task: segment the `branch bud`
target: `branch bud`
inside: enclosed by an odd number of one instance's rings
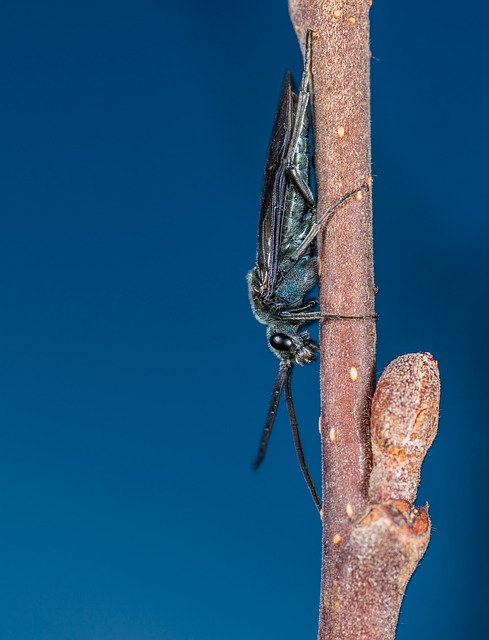
[[[388,365],[380,378],[372,401],[371,420],[371,435],[373,462],[373,467],[370,478],[369,497],[372,503],[384,503],[397,500],[404,500],[411,504],[415,500],[420,479],[420,471],[425,456],[436,435],[438,420],[440,392],[440,381],[437,363],[429,353],[416,353],[400,356]]]

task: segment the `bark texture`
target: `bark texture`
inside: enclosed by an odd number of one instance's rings
[[[398,359],[388,367],[379,384],[373,403],[373,456],[370,438],[370,407],[375,385],[375,321],[371,319],[323,319],[320,330],[321,370],[321,418],[323,485],[323,550],[319,632],[319,640],[394,639],[401,601],[409,578],[428,545],[430,526],[427,511],[413,507],[422,460],[436,433],[439,396],[439,378],[435,360],[428,354],[412,354]],[[366,183],[371,187],[370,122],[370,99],[369,0],[288,0],[291,18],[302,46],[308,29],[314,32],[312,51],[312,96],[315,166],[318,216],[346,194]],[[327,315],[374,316],[374,292],[371,190],[359,200],[353,198],[337,209],[319,236],[321,311]]]

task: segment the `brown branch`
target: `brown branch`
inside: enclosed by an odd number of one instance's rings
[[[373,463],[369,432],[370,403],[375,383],[375,322],[371,319],[325,319],[320,329],[321,367],[321,422],[323,461],[323,552],[319,640],[393,639],[401,601],[408,581],[429,541],[429,520],[425,510],[413,508],[421,461],[436,432],[439,390],[438,373],[434,359],[423,353],[396,360],[386,371],[375,395],[372,429],[374,441]],[[318,216],[348,192],[370,180],[369,0],[289,0],[290,15],[302,46],[308,28],[314,31],[312,58],[312,94]],[[326,314],[374,316],[371,196],[369,192],[360,201],[348,200],[329,221],[319,238],[321,311]],[[413,448],[402,448],[408,440]],[[432,392],[420,393],[425,387]]]

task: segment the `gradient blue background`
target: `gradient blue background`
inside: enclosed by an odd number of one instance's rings
[[[257,474],[251,471],[277,365],[249,308],[244,275],[253,264],[264,158],[284,70],[301,75],[300,54],[284,0],[171,4],[165,1],[57,0],[46,2],[3,0],[0,9],[1,100],[0,105],[0,300],[0,640],[230,640],[316,637],[320,566],[320,524],[297,465],[286,418],[282,409],[266,462]],[[425,463],[418,503],[431,502],[432,544],[408,589],[400,620],[398,639],[483,637],[487,618],[486,542],[487,516],[487,261],[489,221],[487,199],[487,35],[488,5],[477,1],[466,10],[457,2],[404,4],[375,0],[372,10],[372,103],[376,281],[379,285],[378,370],[402,352],[430,350],[440,362],[443,388],[439,435]],[[298,370],[294,380],[297,409],[311,471],[319,483],[317,365]]]

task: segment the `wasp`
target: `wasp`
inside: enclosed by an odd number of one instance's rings
[[[298,93],[292,92],[292,75],[287,70],[283,83],[277,112],[270,140],[266,162],[259,221],[256,265],[247,275],[251,307],[256,319],[267,326],[267,337],[269,348],[280,360],[279,370],[274,383],[272,395],[256,458],[252,467],[258,468],[263,461],[274,422],[280,398],[284,390],[286,405],[300,467],[317,509],[321,512],[321,503],[309,473],[302,448],[292,395],[291,376],[294,364],[305,365],[315,360],[319,347],[304,329],[307,324],[324,317],[342,318],[351,316],[327,316],[314,310],[318,300],[306,298],[318,282],[318,261],[316,247],[316,237],[321,227],[338,207],[360,191],[369,189],[366,184],[344,196],[321,216],[317,217],[314,198],[311,188],[311,156],[309,95],[312,31],[307,31],[303,73]]]

